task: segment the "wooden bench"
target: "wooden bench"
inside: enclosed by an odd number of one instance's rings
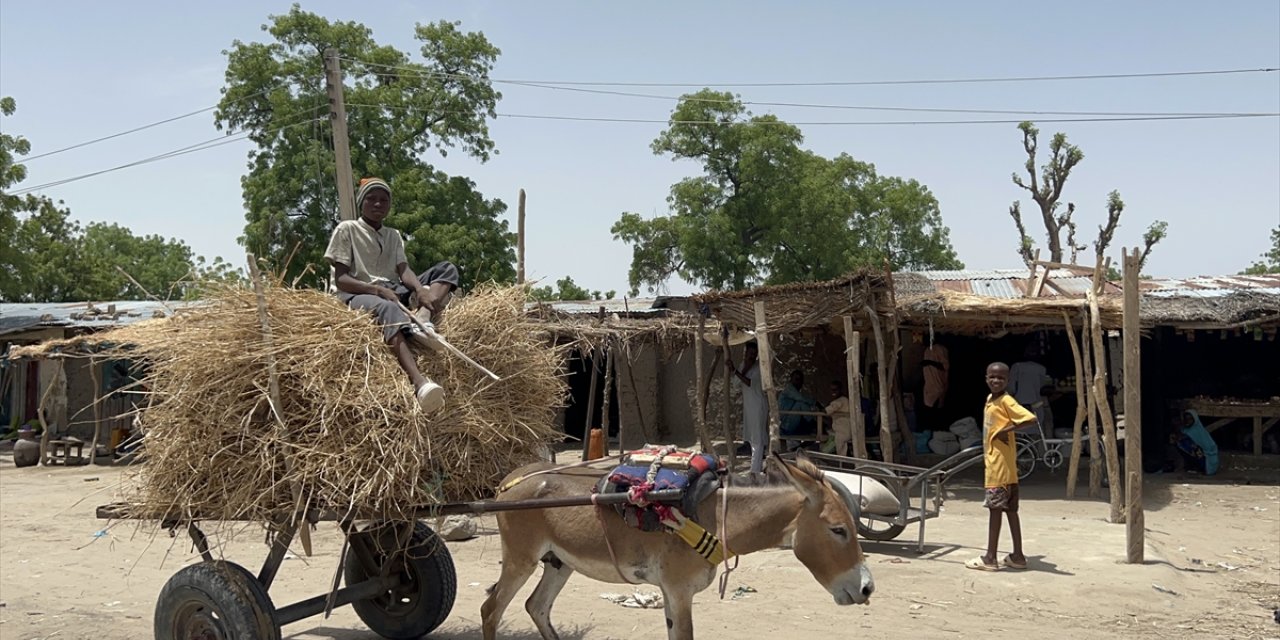
[[[86,443],[77,439],[55,439],[48,442],[46,465],[59,464],[67,465],[74,464],[80,464],[84,461],[83,454],[83,449]],[[72,457],[73,451],[75,458],[73,464]]]

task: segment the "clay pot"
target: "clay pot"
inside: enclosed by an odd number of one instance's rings
[[[34,431],[27,429],[19,430],[19,439],[14,443],[13,458],[16,467],[21,467],[36,466],[40,461],[40,443],[34,437]]]

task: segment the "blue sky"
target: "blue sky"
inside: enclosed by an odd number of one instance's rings
[[[1227,2],[919,3],[805,2],[304,2],[303,8],[333,19],[361,21],[381,42],[414,52],[413,23],[449,19],[481,32],[502,49],[494,79],[695,83],[840,81],[1096,74],[1280,67],[1280,2],[1259,0]],[[0,95],[15,97],[19,111],[0,126],[30,139],[37,154],[216,104],[223,79],[224,51],[235,39],[259,40],[268,15],[287,12],[290,2],[5,2],[0,3]],[[1280,118],[1231,120],[1040,124],[1044,134],[1064,130],[1087,154],[1065,189],[1089,238],[1105,217],[1106,194],[1118,188],[1128,206],[1115,244],[1133,246],[1153,218],[1170,222],[1170,237],[1153,252],[1147,271],[1162,276],[1235,273],[1267,249],[1269,229],[1280,225]],[[485,165],[457,154],[429,159],[449,173],[471,176],[485,195],[506,200],[513,231],[517,189],[528,190],[528,267],[531,277],[552,281],[567,274],[588,288],[625,290],[630,249],[612,239],[608,229],[623,211],[663,215],[669,186],[699,167],[652,155],[649,146],[662,124],[566,122],[498,117],[490,129],[500,153]],[[971,268],[1018,267],[1009,202],[1026,194],[1009,181],[1025,158],[1014,124],[977,125],[803,126],[806,147],[828,156],[845,151],[889,174],[919,179],[936,194],[960,258]],[[1280,112],[1280,73],[1165,78],[951,85],[737,88],[743,100],[907,107],[1106,111]],[[48,189],[82,221],[115,221],[140,234],[160,234],[185,240],[198,254],[244,262],[236,240],[244,223],[239,184],[250,143],[241,142]],[[216,137],[210,113],[29,163],[28,186],[103,169]],[[675,102],[586,94],[501,84],[500,113],[665,120]],[[794,122],[938,120],[964,116],[756,106]],[[656,87],[636,91],[673,96],[692,89]],[[670,293],[688,293],[691,286],[673,281]]]

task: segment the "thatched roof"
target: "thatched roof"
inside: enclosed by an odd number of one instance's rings
[[[841,315],[861,316],[866,306],[881,304],[876,300],[877,294],[890,294],[889,278],[884,273],[863,271],[829,281],[796,283],[762,287],[739,291],[713,291],[691,297],[698,306],[705,305],[723,324],[732,328],[753,329],[756,325],[754,305],[757,301],[765,302],[768,327],[773,332],[787,333],[810,327],[827,326],[838,322]]]
[[[1196,296],[1161,295],[1155,292],[1143,295],[1141,313],[1144,323],[1185,328],[1213,329],[1268,325],[1273,326],[1280,325],[1280,293],[1271,293],[1263,291],[1241,290],[1210,297]]]
[[[976,334],[1002,330],[1029,330],[1045,328],[1061,328],[1065,325],[1064,311],[1077,326],[1089,311],[1086,299],[1065,297],[1045,298],[999,298],[948,291],[941,291],[934,294],[900,297],[897,302],[903,325],[920,326],[931,324],[937,329],[955,333]],[[1105,295],[1098,298],[1101,323],[1104,328],[1119,328],[1122,323],[1122,301],[1119,296]]]

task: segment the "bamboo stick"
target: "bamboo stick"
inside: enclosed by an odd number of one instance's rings
[[[584,430],[582,441],[583,441],[582,460],[585,461],[589,459],[590,436],[593,423],[593,415],[595,407],[595,401],[599,380],[599,366],[597,362],[595,353],[593,349],[590,355],[591,374]],[[607,451],[607,433],[602,433],[606,447]]]
[[[97,447],[101,434],[101,385],[97,370],[97,364],[96,359],[90,356],[88,366],[89,366],[91,382],[93,386],[93,409],[94,431],[90,448],[90,454],[88,464],[96,464],[97,454]]]
[[[698,323],[693,343],[695,359],[695,421],[701,447],[704,452],[711,453],[711,445],[706,423],[706,398],[702,390],[702,382],[704,375],[704,360],[702,340],[705,329],[705,317],[699,312],[698,317]]]
[[[724,366],[723,372],[722,417],[722,429],[726,444],[730,472],[734,471],[736,466],[736,441],[734,437],[734,431],[731,427],[731,375],[728,366]],[[725,363],[731,362],[727,331],[722,330],[721,334],[722,338],[721,352]]]
[[[1120,476],[1119,458],[1115,424],[1106,388],[1107,364],[1096,291],[1090,291],[1088,298],[1092,327],[1091,336],[1094,353],[1095,376],[1092,382],[1096,399],[1096,404],[1103,428],[1103,443],[1105,450],[1107,473],[1110,483],[1110,522],[1115,523],[1123,522],[1124,515],[1123,502],[1123,480]]]
[[[606,341],[605,368],[601,406],[602,412],[601,426],[606,445],[605,449],[608,453],[607,439],[611,426],[610,412],[611,398],[611,390],[613,385],[614,371],[614,348],[610,341]],[[624,433],[624,422],[619,414],[618,435],[619,455],[625,450]],[[634,397],[638,409],[639,403],[639,397]],[[633,388],[633,397],[635,392]]]

